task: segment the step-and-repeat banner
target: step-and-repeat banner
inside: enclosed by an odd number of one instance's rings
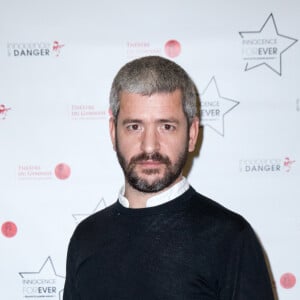
[[[280,300],[298,300],[300,295],[300,83],[300,3],[294,0],[280,1],[195,1],[136,1],[69,1],[1,0],[0,5],[0,264],[0,299],[14,300],[47,298],[61,300],[64,286],[66,254],[69,238],[79,222],[91,214],[115,202],[123,177],[109,139],[108,130],[108,96],[113,77],[122,65],[135,58],[148,55],[159,55],[175,61],[185,68],[196,83],[202,102],[203,141],[188,175],[190,183],[200,192],[242,215],[251,223],[262,243],[273,275],[273,283]]]

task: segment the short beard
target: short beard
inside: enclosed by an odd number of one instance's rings
[[[145,153],[142,153],[133,157],[128,164],[122,154],[119,147],[118,143],[118,139],[116,137],[116,150],[117,156],[125,177],[127,181],[132,187],[141,192],[148,193],[153,193],[161,191],[172,184],[180,175],[187,160],[188,152],[188,144],[186,141],[185,145],[186,145],[182,152],[178,156],[176,161],[173,165],[168,157],[163,155],[158,152],[153,153],[149,154]],[[144,179],[138,176],[134,169],[139,161],[144,161],[146,160],[150,160],[162,163],[165,165],[165,173],[163,177],[159,179],[155,180],[151,183]],[[157,174],[160,172],[156,169],[146,169],[142,172],[147,175]]]

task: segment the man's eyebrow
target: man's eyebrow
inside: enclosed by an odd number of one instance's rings
[[[155,120],[156,123],[170,123],[179,124],[179,120],[175,118],[171,118],[173,117],[169,118],[163,118]],[[129,118],[122,120],[122,125],[125,125],[131,123],[136,123],[140,124],[143,123],[143,120],[134,118],[133,119]]]
[[[138,119],[134,119],[126,118],[128,119],[124,119],[122,122],[122,125],[125,125],[131,123],[142,123],[142,120]]]
[[[175,118],[169,118],[167,119],[159,119],[158,122],[161,123],[173,123],[178,124],[179,122],[179,120]]]

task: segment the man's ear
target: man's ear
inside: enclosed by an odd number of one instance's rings
[[[109,126],[110,136],[113,147],[113,148],[116,152],[116,121],[114,117],[110,117],[109,122]]]
[[[193,152],[195,149],[196,144],[197,142],[199,131],[199,119],[198,117],[194,117],[194,118],[191,124],[190,123],[189,134],[189,139],[188,150],[189,152]]]

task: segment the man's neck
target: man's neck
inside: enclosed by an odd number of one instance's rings
[[[125,192],[124,196],[128,199],[130,208],[145,208],[146,206],[147,200],[156,194],[157,193],[147,193],[141,192],[131,187],[130,185],[126,184],[125,185]]]
[[[145,208],[148,200],[150,198],[166,191],[172,187],[177,183],[182,180],[182,176],[181,176],[176,180],[169,186],[162,190],[158,192],[150,193],[141,192],[134,188],[126,181],[125,186],[125,191],[124,195],[127,199],[129,203],[129,207],[132,208]]]

